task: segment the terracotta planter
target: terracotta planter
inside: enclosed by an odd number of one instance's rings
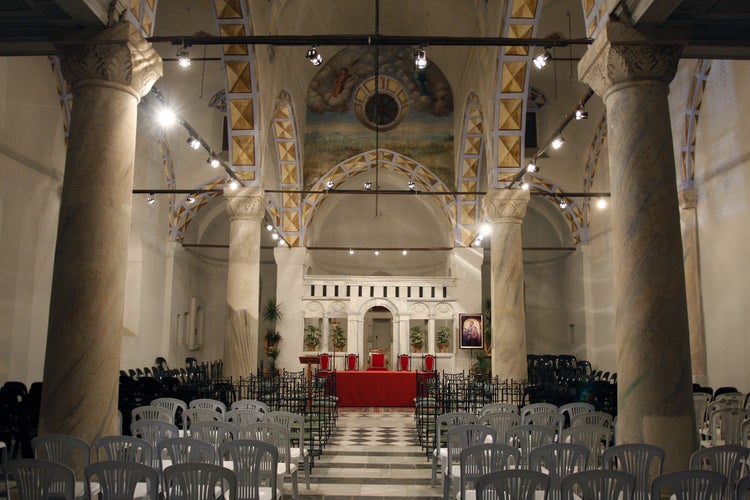
[[[415,353],[421,353],[422,351],[422,346],[417,346],[413,344],[412,345]]]
[[[444,353],[447,351],[448,345],[449,344],[437,344],[438,349],[440,353]]]

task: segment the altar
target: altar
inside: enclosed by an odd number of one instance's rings
[[[416,371],[382,371],[336,371],[336,388],[339,407],[413,407],[416,394]]]

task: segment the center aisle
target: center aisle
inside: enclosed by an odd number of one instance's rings
[[[321,457],[316,460],[311,477],[311,490],[305,489],[302,471],[300,474],[300,499],[306,499],[391,498],[435,499],[442,498],[442,487],[430,488],[431,463],[418,445],[412,410],[393,408],[340,408],[336,428]]]

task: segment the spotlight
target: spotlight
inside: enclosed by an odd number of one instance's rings
[[[527,167],[527,172],[534,173],[539,172],[539,167],[533,162],[531,162]]]
[[[403,250],[402,251],[402,255],[406,256],[408,253],[409,252],[405,249]]]
[[[480,227],[480,239],[487,235],[491,233],[491,227],[488,223],[483,223]]]
[[[370,191],[372,187],[372,183],[370,180],[366,180],[365,182],[364,180],[364,189]]]
[[[207,159],[207,163],[213,168],[218,168],[220,165],[220,161],[214,157],[212,156],[211,156]]]
[[[317,66],[321,65],[323,60],[321,55],[317,52],[316,46],[313,46],[308,49],[306,57],[313,65],[313,66]]]
[[[551,57],[550,53],[546,48],[542,53],[535,57],[533,61],[537,69],[542,69],[547,63]]]
[[[575,119],[578,120],[584,120],[588,118],[588,112],[584,110],[583,106],[579,106],[581,107],[578,107],[575,113]]]
[[[352,255],[354,254],[354,250],[350,248],[349,250],[349,254]]]
[[[285,243],[283,239],[279,239],[278,244],[278,246],[284,246],[285,244]]]
[[[375,250],[374,253],[375,256],[379,256],[380,253],[379,250]]]
[[[269,223],[266,226],[267,231],[272,231],[273,229],[273,225]]]
[[[527,191],[529,190],[529,184],[524,181],[522,181],[520,185],[522,189],[522,190]]]
[[[426,68],[427,64],[426,52],[420,48],[419,50],[415,50],[414,55],[415,61],[415,65],[418,69],[422,70],[422,69]]]
[[[159,124],[165,127],[170,126],[177,122],[177,117],[174,112],[170,108],[162,107],[157,113],[156,117]]]
[[[334,181],[330,180],[329,179],[326,183],[326,187],[329,189],[333,188],[334,184]]]
[[[562,136],[558,136],[551,142],[551,146],[555,149],[560,149],[565,141],[565,140]]]
[[[189,145],[192,149],[197,150],[201,147],[201,142],[196,138],[192,136],[189,136],[187,140],[188,145]]]
[[[237,180],[236,179],[232,179],[229,183],[228,185],[231,190],[235,190],[238,188],[239,184]]]
[[[415,188],[415,184],[413,180],[410,180],[408,183],[408,188],[413,191]]]
[[[475,247],[477,247],[481,246],[482,242],[482,239],[480,238],[476,238],[473,243]]]
[[[277,240],[279,239],[279,235],[275,230],[272,234],[272,238],[273,240]]]
[[[559,200],[559,206],[561,210],[565,210],[568,205],[568,203],[566,199],[563,198]]]
[[[599,209],[603,209],[607,207],[608,203],[606,199],[604,198],[599,198],[596,203],[596,207]]]
[[[156,201],[154,196],[152,192],[148,197],[146,201],[148,205],[153,205],[157,202]]]
[[[185,68],[189,67],[191,65],[191,61],[188,49],[184,46],[177,50],[176,56],[178,59],[178,63],[180,67]]]
[[[189,195],[186,200],[189,205],[190,205],[194,204],[196,200],[195,199],[192,195]]]

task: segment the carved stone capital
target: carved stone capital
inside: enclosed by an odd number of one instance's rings
[[[521,189],[490,189],[484,197],[482,204],[483,217],[490,223],[506,222],[515,223],[521,223],[525,216],[530,196],[529,192]]]
[[[675,75],[682,47],[676,44],[664,44],[645,33],[617,22],[609,22],[601,32],[579,63],[578,68],[579,80],[589,85],[600,97],[604,97],[613,85],[629,81],[650,80],[669,84]]]
[[[678,197],[679,205],[680,209],[695,209],[697,206],[698,198],[698,194],[696,189],[692,188],[678,190]]]
[[[266,205],[265,194],[263,190],[260,186],[238,188],[235,191],[225,187],[223,194],[227,202],[226,208],[231,220],[246,219],[259,221],[263,219],[265,212]]]
[[[63,75],[74,89],[78,86],[89,84],[111,84],[123,87],[139,100],[150,90],[153,85],[163,74],[162,60],[149,42],[144,39],[137,28],[130,23],[124,21],[105,29],[94,37],[89,44],[73,45],[64,45],[60,46]]]

